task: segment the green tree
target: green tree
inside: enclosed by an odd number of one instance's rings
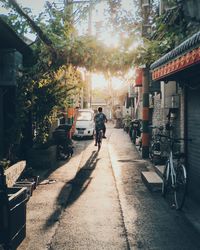
[[[128,51],[128,41],[124,49],[106,48],[104,44],[95,40],[95,38],[87,36],[78,37],[75,31],[71,18],[64,12],[59,11],[55,6],[47,6],[46,12],[49,16],[44,18],[43,12],[37,17],[32,15],[29,9],[24,9],[18,5],[15,0],[8,0],[4,1],[0,0],[7,8],[11,7],[11,11],[12,15],[8,15],[7,19],[21,36],[26,35],[26,32],[30,30],[37,35],[37,40],[33,43],[32,48],[34,52],[35,64],[30,68],[24,68],[23,76],[19,79],[18,98],[18,117],[15,128],[15,135],[23,136],[23,127],[28,119],[30,112],[32,115],[32,123],[34,124],[36,133],[34,138],[37,143],[45,143],[48,139],[50,126],[55,112],[66,107],[71,96],[75,93],[80,90],[84,83],[80,75],[78,68],[83,67],[91,71],[111,72],[112,74],[121,73],[129,69],[130,65],[132,65],[137,58],[137,53]]]

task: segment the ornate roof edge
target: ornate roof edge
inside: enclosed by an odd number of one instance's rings
[[[178,46],[163,56],[152,64],[151,64],[150,68],[151,70],[155,70],[157,68],[162,66],[167,63],[168,63],[173,60],[182,55],[190,50],[191,50],[199,46],[200,46],[200,31],[199,31],[191,37],[186,40]]]

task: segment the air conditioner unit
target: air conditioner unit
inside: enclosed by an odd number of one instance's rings
[[[166,97],[165,98],[165,102],[164,107],[167,108],[179,108],[179,101],[180,103],[179,99],[179,95],[174,95]]]
[[[142,7],[149,7],[150,5],[150,0],[142,0]]]

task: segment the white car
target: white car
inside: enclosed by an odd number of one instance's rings
[[[95,125],[94,120],[94,111],[90,109],[79,109],[78,112],[76,123],[75,131],[74,136],[77,137],[81,138],[86,137],[93,138],[94,134]]]

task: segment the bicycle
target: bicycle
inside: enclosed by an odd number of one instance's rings
[[[101,128],[100,130],[98,130],[96,131],[97,135],[97,142],[98,150],[99,152],[102,144],[103,132],[103,131]]]
[[[73,143],[70,137],[70,133],[69,132],[71,128],[71,125],[65,124],[58,126],[53,132],[53,136],[54,142],[56,146],[56,159],[59,160],[66,160],[71,156],[73,155]]]
[[[164,127],[162,126],[156,127],[158,126],[150,126],[151,129],[154,130],[152,134],[150,146],[149,144],[149,157],[151,161],[155,164],[159,164],[163,162],[163,160],[166,160],[165,153],[165,149],[163,152],[163,148],[164,142],[161,138],[160,135],[163,135],[163,131]]]
[[[183,140],[185,141],[187,139],[179,138],[173,138],[169,136],[161,135],[159,136],[163,137],[168,138],[168,139],[170,143],[170,150],[168,158],[166,162],[163,174],[162,190],[162,194],[164,198],[165,198],[169,201],[171,206],[176,208],[176,210],[181,210],[184,204],[186,195],[187,181],[187,172],[186,168],[184,164],[184,154],[182,153],[173,153],[174,149],[174,144],[177,143],[181,143],[179,142]]]
[[[141,125],[139,120],[135,119],[131,121],[130,124],[130,131],[129,131],[131,139],[134,144],[136,144],[136,140],[139,136],[140,138],[141,132]]]

